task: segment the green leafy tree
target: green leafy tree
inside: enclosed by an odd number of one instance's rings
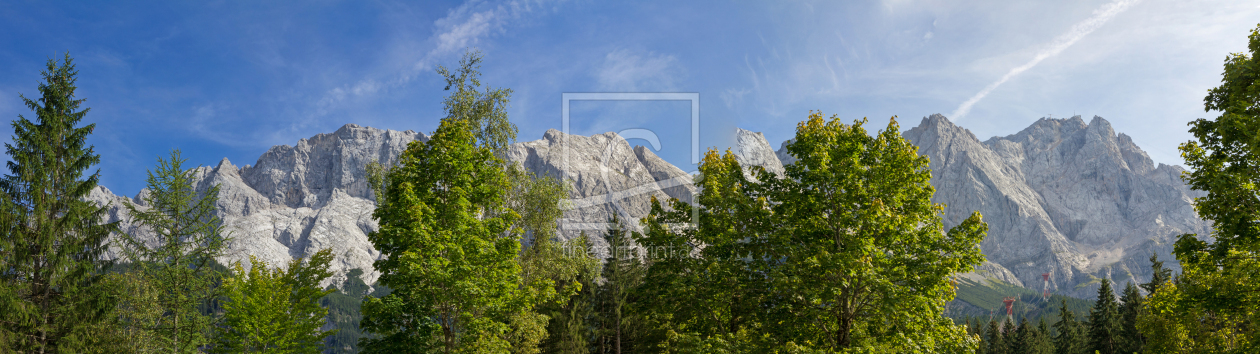
[[[365,352],[402,352],[432,350],[447,352],[504,352],[510,349],[508,318],[528,306],[532,300],[520,294],[521,268],[516,258],[520,250],[519,228],[512,227],[519,216],[504,204],[504,191],[510,187],[500,161],[490,149],[476,145],[474,127],[468,120],[443,119],[429,142],[413,141],[401,155],[399,165],[387,172],[384,197],[373,216],[380,222],[380,230],[369,234],[369,239],[384,257],[373,264],[382,274],[378,281],[394,291],[383,298],[368,298],[363,305],[364,319],[360,326],[381,336],[364,342]]]
[[[291,261],[285,269],[271,268],[269,264],[250,255],[250,267],[247,271],[239,261],[232,266],[233,276],[224,283],[225,297],[222,307],[224,311],[223,326],[216,335],[212,353],[322,353],[325,337],[333,335],[336,331],[321,331],[328,313],[327,309],[320,305],[320,300],[334,291],[322,289],[319,284],[333,274],[327,269],[333,257],[330,249],[323,249],[306,259],[298,258]]]
[[[1060,317],[1059,321],[1054,324],[1054,328],[1058,334],[1054,339],[1055,354],[1085,354],[1088,349],[1088,340],[1084,332],[1084,328],[1082,324],[1076,320],[1074,312],[1069,310],[1065,299],[1063,300],[1059,311]]]
[[[884,347],[891,351],[971,351],[976,346],[960,327],[942,315],[943,305],[955,295],[949,279],[952,274],[967,271],[984,260],[978,245],[988,230],[978,211],[945,233],[940,216],[943,205],[930,202],[935,190],[929,183],[928,157],[917,154],[917,147],[901,136],[895,119],[891,119],[887,128],[871,136],[863,127],[865,119],[848,125],[835,118],[825,122],[821,113],[812,113],[808,120],[799,124],[795,139],[785,147],[798,161],[786,167],[787,178],[773,181],[779,190],[774,193],[776,219],[789,221],[775,235],[774,246],[783,263],[776,271],[775,287],[789,300],[792,315],[782,318],[784,324],[800,329],[794,341],[817,340],[829,350],[843,350],[853,347]]]
[[[590,274],[599,262],[576,243],[570,243],[557,239],[558,221],[563,213],[564,201],[568,194],[568,185],[553,177],[532,175],[512,163],[506,171],[512,186],[506,198],[508,209],[515,211],[521,216],[516,225],[526,233],[526,243],[517,259],[521,267],[521,292],[533,300],[531,306],[522,309],[513,316],[512,331],[509,337],[513,353],[536,353],[549,335],[548,325],[571,298],[577,296],[585,285],[581,277]]]
[[[1109,280],[1105,278],[1101,282],[1096,302],[1090,311],[1088,331],[1089,349],[1102,354],[1114,354],[1119,353],[1119,338],[1121,330],[1121,323],[1118,305]]]
[[[143,196],[141,207],[130,203],[124,204],[134,221],[154,234],[156,243],[151,244],[143,235],[123,235],[122,249],[133,270],[139,273],[157,295],[151,305],[160,309],[164,314],[141,326],[158,334],[157,345],[167,351],[180,353],[196,351],[208,343],[213,319],[200,311],[214,298],[218,296],[222,274],[215,270],[215,258],[223,254],[225,240],[220,220],[213,214],[218,197],[218,186],[209,186],[202,194],[196,191],[193,184],[195,169],[184,169],[179,150],[174,150],[168,160],[159,158],[156,170],[149,171],[147,184],[148,194]]]
[[[508,119],[506,108],[510,100],[511,89],[486,87],[480,80],[481,53],[470,49],[455,68],[439,67],[436,72],[444,77],[449,94],[443,102],[447,115],[444,121],[460,121],[472,135],[471,145],[488,151],[495,157],[477,162],[499,169],[507,183],[504,194],[493,198],[493,206],[476,205],[484,217],[501,219],[510,222],[511,237],[525,236],[525,245],[515,259],[520,269],[511,312],[502,315],[506,330],[490,330],[509,346],[508,350],[514,353],[537,353],[548,336],[548,327],[553,315],[581,290],[583,285],[577,278],[598,261],[587,256],[564,251],[565,243],[556,239],[555,229],[565,206],[561,201],[568,195],[568,186],[557,178],[530,174],[519,166],[504,161],[506,149],[514,140],[518,130]],[[398,180],[389,177],[398,166],[383,166],[379,164],[368,164],[368,177],[378,200],[388,200],[389,185]],[[399,341],[383,340],[376,342],[378,349]],[[480,343],[500,343],[497,339]]]
[[[1126,354],[1133,353],[1142,352],[1144,348],[1145,339],[1139,331],[1137,327],[1138,318],[1143,310],[1144,304],[1144,299],[1137,287],[1132,282],[1128,282],[1122,293],[1120,306],[1118,312],[1120,319],[1120,332],[1118,333],[1117,348],[1117,352]]]
[[[1197,119],[1189,124],[1195,139],[1181,144],[1179,149],[1190,170],[1182,176],[1192,189],[1206,192],[1205,196],[1194,198],[1198,216],[1213,223],[1212,235],[1206,240],[1190,234],[1180,236],[1173,249],[1183,269],[1177,281],[1165,284],[1147,299],[1147,314],[1139,319],[1139,327],[1148,340],[1147,344],[1150,351],[1242,353],[1260,352],[1260,340],[1256,340],[1260,303],[1260,245],[1260,228],[1255,227],[1260,218],[1260,173],[1255,172],[1260,168],[1260,25],[1249,34],[1247,52],[1229,54],[1225,60],[1221,85],[1210,90],[1204,100],[1205,111],[1221,113],[1216,119]]]
[[[85,171],[99,162],[99,156],[85,143],[95,124],[79,125],[90,109],[80,107],[85,100],[75,97],[77,71],[68,53],[61,62],[49,58],[39,87],[40,97],[33,99],[22,96],[23,103],[37,114],[34,122],[20,115],[13,123],[14,133],[11,143],[5,143],[10,173],[0,180],[0,228],[5,236],[0,238],[0,322],[0,350],[30,353],[59,352],[91,352],[96,350],[99,338],[93,333],[115,308],[115,298],[104,280],[104,271],[112,267],[110,262],[100,260],[107,245],[107,236],[117,227],[112,223],[103,223],[106,207],[84,200],[98,183],[98,172],[85,176]]]
[[[768,351],[795,350],[911,352],[918,351],[975,351],[977,340],[941,313],[945,303],[954,295],[948,276],[966,270],[984,259],[977,246],[987,230],[978,213],[946,233],[940,220],[941,205],[931,203],[932,190],[926,157],[917,154],[917,148],[901,137],[895,121],[873,137],[857,123],[851,126],[815,113],[798,126],[797,138],[787,148],[798,160],[781,180],[753,166],[750,179],[732,154],[710,150],[701,162],[696,200],[700,222],[694,229],[675,226],[691,223],[691,205],[674,199],[666,206],[655,200],[641,245],[668,255],[648,257],[652,261],[641,290],[650,329],[647,342],[682,351],[698,348]]]
[[[550,320],[547,330],[548,335],[541,347],[544,353],[582,354],[589,353],[596,334],[595,302],[598,297],[599,286],[597,280],[601,272],[601,264],[590,251],[593,247],[583,231],[579,237],[565,242],[564,251],[568,257],[585,259],[579,271],[572,281],[577,286],[571,286],[563,281],[556,284],[558,288],[577,290],[573,295],[562,301],[544,305],[540,310],[549,316]]]
[[[491,150],[500,156],[515,139],[518,131],[515,125],[509,121],[506,108],[510,100],[512,89],[483,87],[480,78],[480,68],[484,57],[480,51],[474,49],[466,52],[459,62],[459,67],[453,70],[440,65],[437,69],[437,73],[443,76],[446,82],[445,90],[453,92],[445,98],[443,103],[448,119],[464,120],[473,126],[478,144]]]
[[[748,180],[736,158],[729,150],[722,154],[710,149],[700,163],[701,175],[694,181],[701,192],[696,197],[700,223],[693,229],[679,229],[668,225],[692,224],[691,205],[673,199],[670,211],[661,207],[659,201],[654,202],[653,216],[647,219],[647,235],[639,241],[645,248],[650,266],[638,291],[640,313],[649,329],[642,341],[658,343],[664,341],[691,342],[701,346],[709,336],[726,344],[707,343],[702,345],[738,346],[750,343],[728,343],[736,338],[759,338],[764,335],[785,339],[794,331],[782,326],[768,326],[770,312],[766,312],[770,289],[767,276],[771,259],[769,247],[772,214],[766,194],[770,182],[762,183]],[[758,344],[762,351],[770,351],[787,340],[775,340]],[[757,166],[756,178],[775,179]]]

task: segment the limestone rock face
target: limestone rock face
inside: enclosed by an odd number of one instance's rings
[[[1040,290],[1042,273],[1052,273],[1051,286],[1056,293],[1087,298],[1095,297],[1098,277],[1142,283],[1151,277],[1148,259],[1154,251],[1175,270],[1179,267],[1169,253],[1176,236],[1185,233],[1208,234],[1211,224],[1196,218],[1191,199],[1202,194],[1190,190],[1179,178],[1181,167],[1155,164],[1124,134],[1117,135],[1103,118],[1042,119],[1019,133],[983,141],[937,114],[904,133],[930,160],[936,202],[947,204],[943,217],[946,228],[956,225],[977,209],[991,228],[981,248],[989,260],[967,275],[996,279]],[[300,140],[293,146],[277,146],[264,153],[253,166],[238,167],[224,159],[218,165],[195,170],[195,187],[200,191],[219,185],[218,215],[232,238],[222,264],[248,259],[251,254],[277,265],[331,247],[335,275],[328,283],[341,284],[347,271],[361,267],[369,284],[380,276],[371,266],[380,256],[365,236],[379,227],[371,216],[376,204],[365,177],[365,166],[372,161],[390,165],[411,141],[429,139],[422,133],[376,129],[349,124],[334,132]],[[549,129],[541,139],[511,144],[505,157],[536,174],[561,178],[571,185],[569,205],[561,223],[562,237],[573,237],[586,230],[602,254],[605,250],[601,236],[613,214],[638,229],[637,221],[648,214],[651,199],[677,198],[689,203],[696,192],[691,175],[661,159],[645,146],[633,147],[615,132],[581,137]],[[736,157],[744,166],[760,166],[781,177],[785,166],[795,161],[787,152],[785,141],[776,152],[762,134],[736,129]],[[143,208],[144,190],[133,199],[119,196],[100,186],[88,198],[109,207],[108,219],[121,221],[122,231],[151,238],[151,233],[134,224],[123,205],[132,202]],[[119,257],[118,249],[112,249],[107,256]]]
[[[237,167],[224,158],[217,166],[197,168],[194,172],[194,188],[203,193],[213,185],[220,186],[217,214],[230,238],[225,256],[218,260],[225,265],[238,261],[248,264],[248,256],[253,255],[273,265],[283,266],[296,257],[306,257],[324,248],[331,248],[335,257],[331,267],[335,275],[326,283],[342,284],[346,272],[355,268],[363,268],[365,281],[372,284],[379,275],[371,265],[380,255],[367,240],[366,234],[378,228],[371,215],[375,208],[374,198],[367,184],[364,171],[368,162],[392,163],[411,141],[429,139],[424,134],[408,131],[383,130],[348,124],[335,132],[301,140],[294,146],[276,146],[261,156],[255,166]],[[143,209],[142,198],[148,191],[144,190],[134,198],[119,197],[99,186],[88,198],[109,207],[109,221],[120,221],[123,231],[153,240],[153,232],[135,224],[123,203],[136,203]],[[106,256],[113,258],[121,256],[115,247]]]
[[[607,222],[615,214],[634,229],[639,230],[638,220],[647,215],[651,207],[650,201],[653,196],[665,203],[670,197],[689,202],[695,192],[690,175],[660,158],[643,146],[631,147],[625,139],[614,133],[586,136],[570,135],[553,129],[547,131],[541,140],[511,144],[506,157],[536,174],[561,178],[571,185],[569,204],[570,209],[565,212],[560,224],[562,237],[574,237],[585,231],[600,250],[605,245],[600,237],[607,228]]]
[[[741,166],[745,166],[745,174],[748,179],[755,180],[747,168],[751,166],[762,166],[766,171],[782,177],[784,173],[784,165],[762,133],[756,133],[736,127],[737,159]]]
[[[947,228],[958,224],[974,210],[979,210],[991,229],[981,248],[989,260],[1011,271],[1023,284],[1039,289],[1042,273],[1051,273],[1051,288],[1057,293],[1086,298],[1096,297],[1096,278],[1106,277],[1122,285],[1125,281],[1146,282],[1151,275],[1149,257],[1155,252],[1174,269],[1178,267],[1170,255],[1176,236],[1185,233],[1208,234],[1211,225],[1195,216],[1192,199],[1202,194],[1190,190],[1179,178],[1181,167],[1153,164],[1150,158],[1124,134],[1116,135],[1107,121],[1095,116],[1087,125],[1079,116],[1068,119],[1042,119],[1017,134],[980,141],[968,131],[953,124],[940,114],[924,118],[920,125],[903,134],[931,158],[932,182],[937,191],[933,201],[946,204],[943,220]]]

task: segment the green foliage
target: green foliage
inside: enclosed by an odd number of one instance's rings
[[[1030,295],[1030,297],[1040,297],[1041,293],[1030,289],[1005,282],[995,278],[990,278],[980,281],[976,281],[963,277],[957,277],[956,282],[956,301],[962,301],[985,310],[996,310],[1003,307],[1002,301],[1005,297],[1020,296],[1022,303],[1024,299],[1023,295]]]
[[[1128,282],[1122,293],[1120,306],[1118,312],[1120,324],[1120,331],[1117,335],[1117,352],[1126,354],[1131,353],[1138,353],[1144,350],[1145,339],[1138,330],[1137,325],[1138,318],[1143,310],[1144,302],[1144,298],[1140,293],[1137,287],[1132,282]]]
[[[581,291],[583,284],[579,278],[593,267],[597,266],[597,261],[585,252],[568,252],[565,243],[554,238],[558,227],[557,220],[561,217],[564,198],[568,196],[568,185],[553,177],[531,175],[515,164],[507,164],[505,171],[511,186],[505,198],[507,209],[514,211],[520,216],[515,225],[527,235],[527,243],[517,258],[521,268],[521,280],[520,289],[524,297],[533,299],[533,303],[512,316],[512,331],[508,336],[512,353],[536,353],[548,335],[546,328],[560,306]]]
[[[157,308],[163,314],[145,323],[132,323],[157,335],[153,345],[161,350],[181,353],[194,352],[208,343],[213,319],[199,311],[218,295],[222,274],[214,270],[215,258],[223,254],[225,240],[220,220],[213,214],[218,197],[218,186],[210,186],[200,195],[193,187],[195,169],[183,169],[183,161],[178,150],[173,150],[169,160],[159,158],[156,170],[149,171],[147,188],[149,193],[143,197],[142,206],[124,204],[134,222],[155,234],[157,245],[151,245],[139,235],[123,235],[122,249],[134,272],[138,273],[145,285],[152,288],[155,296],[147,305]]]
[[[1074,312],[1069,309],[1066,301],[1061,301],[1060,318],[1053,326],[1058,335],[1054,337],[1055,354],[1085,354],[1089,349],[1084,325],[1077,321]]]
[[[1147,283],[1141,285],[1142,289],[1146,290],[1147,294],[1153,294],[1163,285],[1172,280],[1172,271],[1163,266],[1163,262],[1158,260],[1157,254],[1153,253],[1150,259],[1152,263],[1152,268],[1153,274],[1151,280]]]
[[[0,238],[0,285],[0,351],[33,352],[92,352],[100,349],[95,333],[110,317],[116,297],[110,290],[104,274],[111,264],[100,259],[109,233],[116,229],[116,225],[103,223],[106,208],[85,200],[98,181],[98,173],[84,176],[84,172],[99,161],[99,156],[85,143],[95,124],[79,125],[89,109],[80,107],[84,100],[75,97],[77,71],[67,53],[61,62],[49,58],[39,87],[40,97],[33,100],[22,95],[24,104],[36,113],[36,120],[32,121],[20,115],[13,123],[14,133],[11,143],[5,143],[10,174],[0,180],[0,230],[5,236]]]
[[[321,289],[319,283],[330,276],[329,265],[333,257],[330,249],[324,249],[305,259],[299,258],[291,261],[286,269],[270,268],[268,264],[250,256],[250,270],[245,270],[240,262],[233,264],[233,276],[223,284],[226,300],[223,304],[223,326],[216,335],[212,353],[322,353],[325,336],[333,335],[335,331],[320,331],[329,312],[320,305],[320,300],[333,291]]]
[[[984,346],[986,354],[1005,354],[1007,346],[1002,328],[997,320],[990,320],[987,327],[987,330],[985,331]]]
[[[1104,354],[1112,354],[1119,353],[1120,346],[1118,339],[1121,329],[1121,324],[1118,305],[1109,280],[1104,278],[1101,282],[1096,302],[1089,315],[1088,330],[1089,350]]]
[[[949,276],[969,270],[984,259],[977,246],[988,228],[977,213],[946,233],[940,220],[941,205],[933,203],[927,158],[917,154],[917,148],[902,137],[895,121],[872,137],[862,127],[864,120],[851,125],[815,113],[799,125],[795,140],[786,147],[799,161],[787,167],[787,178],[779,179],[754,167],[755,181],[748,180],[733,155],[708,151],[700,166],[701,177],[697,180],[700,223],[695,229],[673,227],[690,221],[690,206],[674,199],[668,209],[655,201],[642,245],[664,256],[648,255],[652,262],[641,291],[652,330],[651,341],[667,345],[677,337],[701,341],[741,339],[763,351],[792,346],[831,351],[876,352],[955,352],[975,350],[976,340],[941,314],[945,303],[955,295]]]
[[[1260,25],[1249,34],[1248,52],[1230,54],[1226,57],[1221,85],[1210,90],[1204,101],[1205,111],[1221,113],[1216,119],[1198,119],[1190,123],[1190,131],[1196,139],[1182,144],[1179,149],[1190,171],[1182,177],[1193,189],[1206,192],[1205,196],[1195,198],[1195,208],[1200,217],[1213,223],[1210,243],[1191,235],[1182,235],[1174,247],[1174,253],[1184,269],[1178,281],[1163,284],[1147,299],[1146,314],[1139,316],[1138,327],[1146,338],[1149,351],[1235,353],[1260,352],[1260,340],[1256,340],[1260,301],[1260,230],[1256,225],[1260,222],[1260,159]]]
[[[506,111],[512,91],[511,89],[494,89],[487,87],[479,91],[482,86],[480,79],[480,67],[484,57],[478,50],[469,50],[460,60],[459,67],[452,71],[444,66],[439,66],[436,71],[445,78],[446,84],[445,90],[454,90],[443,102],[448,119],[468,121],[473,127],[478,144],[489,149],[497,154],[501,154],[516,137],[517,129],[509,120]]]
[[[364,336],[359,327],[359,323],[362,318],[361,304],[370,289],[368,285],[362,280],[363,270],[356,267],[346,274],[347,278],[340,289],[329,289],[334,291],[319,301],[321,305],[328,309],[327,323],[331,323],[336,333],[328,337],[325,342],[326,353],[333,354],[353,354],[359,352],[359,340]]]
[[[542,304],[538,311],[551,318],[547,329],[548,334],[541,346],[543,353],[563,353],[572,354],[587,353],[596,334],[597,320],[595,310],[595,305],[600,287],[596,283],[601,271],[600,262],[590,252],[592,246],[584,231],[579,237],[565,242],[564,247],[565,257],[582,259],[576,275],[571,281],[573,286],[563,281],[556,283],[558,288],[577,290],[565,300]]]
[[[608,245],[608,256],[605,260],[601,276],[602,284],[599,284],[595,299],[596,313],[595,321],[596,335],[593,345],[596,352],[607,353],[637,352],[636,348],[644,346],[640,338],[643,331],[642,318],[632,308],[635,304],[631,293],[642,284],[645,270],[641,262],[640,248],[634,246],[629,230],[624,230],[620,219],[614,214],[604,238]]]
[[[392,352],[416,350],[505,352],[512,344],[506,339],[509,317],[529,307],[533,300],[520,291],[521,269],[516,259],[520,249],[520,229],[513,226],[519,216],[504,204],[504,193],[510,186],[499,160],[490,149],[476,145],[473,126],[466,120],[444,119],[429,142],[412,142],[401,155],[399,164],[388,172],[384,196],[373,215],[380,223],[380,229],[370,234],[369,239],[384,257],[373,264],[382,274],[378,281],[394,290],[383,298],[368,298],[364,303],[361,327],[381,336],[364,342],[365,352]]]

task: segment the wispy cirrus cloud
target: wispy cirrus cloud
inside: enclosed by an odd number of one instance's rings
[[[430,48],[417,56],[414,51],[399,51],[410,58],[401,59],[412,63],[408,66],[398,69],[388,74],[363,78],[353,83],[346,84],[330,89],[317,102],[319,113],[324,114],[346,99],[372,95],[408,84],[419,74],[430,69],[439,61],[447,60],[468,48],[477,46],[481,41],[506,29],[512,21],[522,19],[543,9],[548,1],[534,0],[518,0],[496,3],[473,0],[448,11],[447,15],[433,22],[434,33],[423,41],[402,43],[406,46],[417,46]]]
[[[999,79],[990,84],[961,104],[948,116],[956,121],[966,116],[974,105],[1001,85],[1030,69],[1046,59],[1056,55],[1104,25],[1113,18],[1139,2],[1141,0],[1117,0],[1103,6],[1094,11],[1091,17],[1072,26],[1069,31],[1057,37],[1042,49],[1036,53],[1032,60],[1020,66],[1013,68]]]
[[[616,49],[606,55],[602,64],[596,70],[594,74],[601,90],[632,92],[645,90],[654,91],[666,91],[676,89],[675,84],[681,72],[677,58],[671,55],[661,54],[650,52],[637,52],[626,49]]]

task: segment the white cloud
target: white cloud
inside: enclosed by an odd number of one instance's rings
[[[542,7],[544,1],[524,0],[516,0],[498,3],[471,0],[449,11],[446,16],[435,21],[433,34],[423,41],[418,43],[413,42],[403,43],[402,46],[422,46],[431,48],[416,58],[416,52],[407,50],[400,55],[411,56],[404,61],[412,63],[407,67],[393,72],[385,78],[375,77],[362,78],[356,83],[344,85],[328,90],[324,96],[318,100],[319,113],[323,114],[339,103],[350,98],[374,95],[380,92],[405,85],[421,73],[430,70],[436,62],[448,60],[468,48],[477,46],[480,41],[498,32],[504,31],[510,21],[520,19]]]
[[[728,88],[719,95],[725,105],[729,109],[735,109],[736,105],[743,102],[746,95],[751,91],[747,88],[741,89]]]
[[[652,52],[636,53],[626,49],[617,49],[607,54],[603,64],[596,70],[595,77],[601,90],[633,92],[648,91],[664,91],[676,89],[674,84],[681,71],[678,66],[678,60],[671,55],[657,54]]]
[[[1107,4],[1094,11],[1091,17],[1072,26],[1069,31],[1055,38],[1052,42],[1037,53],[1032,60],[1007,72],[1003,77],[987,86],[969,99],[963,102],[949,117],[956,121],[966,115],[974,104],[978,102],[1002,84],[1030,69],[1042,61],[1058,54],[1070,46],[1105,24],[1114,17],[1141,0],[1118,0]]]

